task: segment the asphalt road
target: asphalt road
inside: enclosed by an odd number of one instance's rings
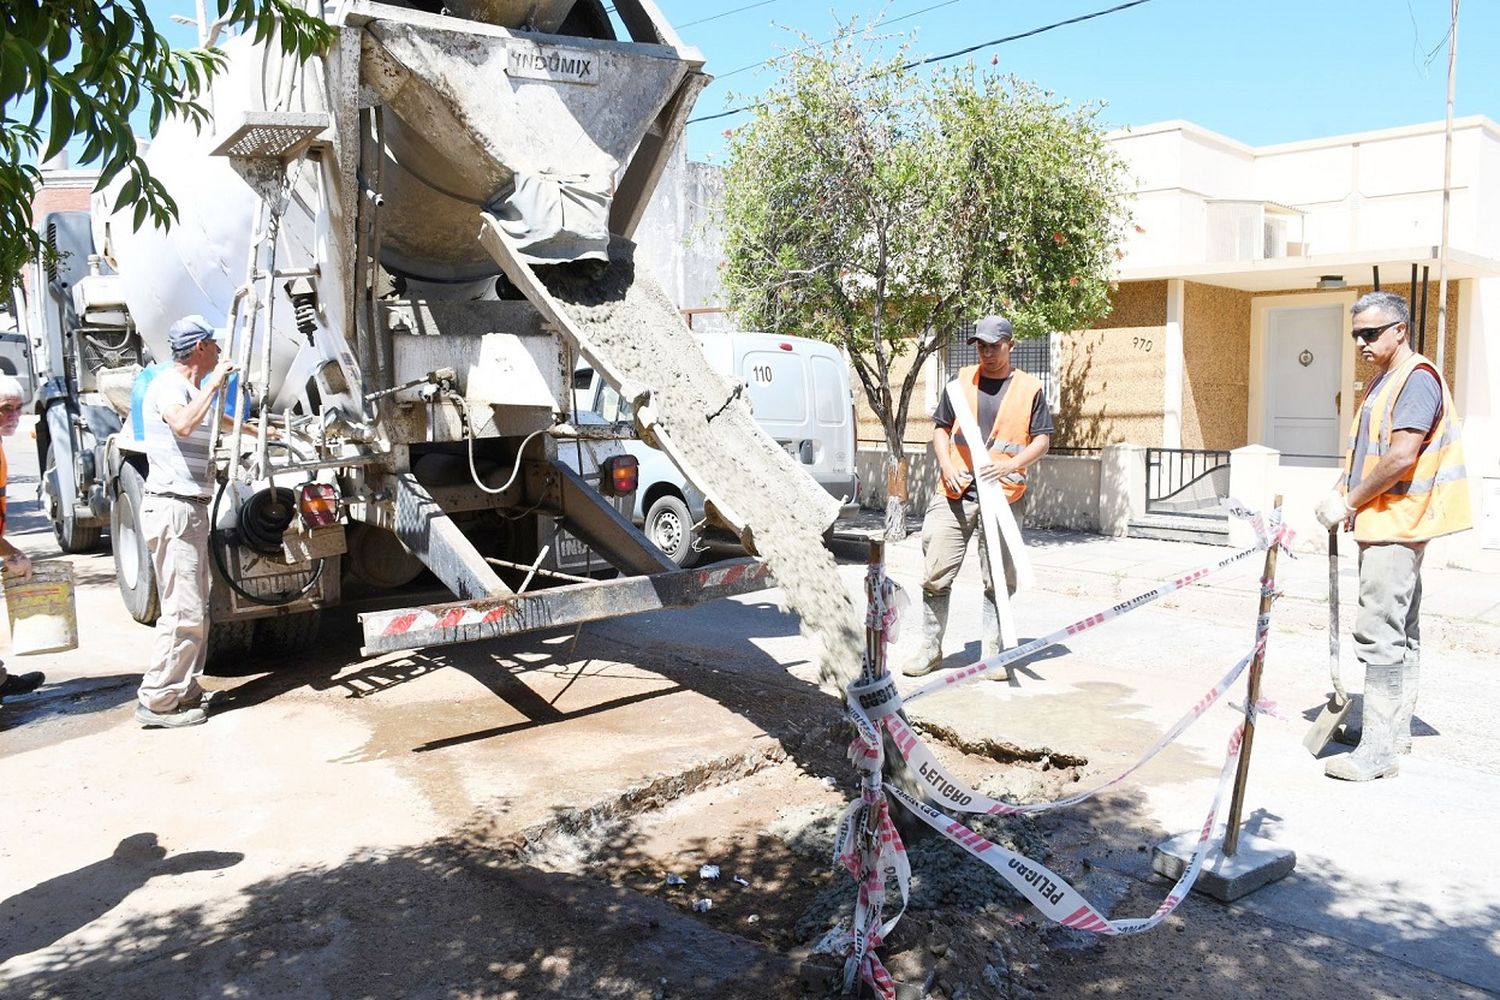
[[[0,846],[0,992],[21,996],[532,996],[780,996],[790,971],[785,956],[578,873],[543,871],[505,860],[540,829],[560,836],[584,809],[616,805],[658,809],[708,774],[727,779],[785,756],[796,772],[845,780],[836,696],[817,687],[819,650],[776,605],[776,592],[498,642],[361,659],[353,607],[331,612],[317,648],[209,682],[226,693],[209,725],[176,732],[140,730],[130,713],[150,632],[124,614],[108,553],[69,557],[78,579],[79,650],[27,659],[48,673],[47,687],[0,710],[0,785],[7,789]],[[1342,989],[1384,996],[1479,996],[1500,993],[1500,885],[1484,848],[1500,807],[1500,748],[1490,726],[1495,624],[1429,610],[1428,671],[1415,750],[1398,779],[1359,786],[1330,782],[1300,746],[1303,718],[1327,694],[1317,566],[1289,568],[1274,621],[1265,688],[1282,718],[1265,718],[1255,748],[1246,813],[1251,831],[1298,852],[1295,874],[1229,907],[1194,899],[1182,911],[1198,956],[1192,995],[1307,995],[1320,967],[1344,969]],[[1086,777],[1108,777],[1130,763],[1248,644],[1259,567],[1143,610],[1027,664],[1009,685],[985,682],[913,705],[913,713],[970,740],[992,739],[1087,757]],[[1120,789],[1053,825],[1054,847],[1110,876],[1125,917],[1149,911],[1166,891],[1141,848],[1201,824],[1235,710],[1220,706]],[[1017,598],[1024,635],[1044,633],[1223,553],[1217,549],[1037,533],[1032,541],[1041,587]],[[1087,988],[1141,996],[1182,940],[1163,932],[1109,943]],[[12,533],[34,556],[57,553],[25,485],[36,464],[23,433],[10,440]],[[958,600],[948,642],[956,665],[977,632],[978,600]],[[911,587],[920,555],[915,539],[890,547],[892,574]],[[1495,580],[1434,575],[1429,592],[1499,592]],[[855,592],[864,568],[851,560],[842,571]],[[958,586],[975,594],[972,564]]]

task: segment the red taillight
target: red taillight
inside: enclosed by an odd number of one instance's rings
[[[779,348],[784,351],[790,352],[794,350],[794,348],[792,344],[788,342],[782,342],[779,344]]]
[[[599,491],[607,495],[618,496],[627,495],[637,489],[639,473],[637,457],[629,455],[619,455],[605,460],[600,467]]]
[[[329,526],[337,522],[338,508],[338,495],[333,485],[324,483],[310,482],[300,486],[298,490],[298,510],[304,525],[309,528],[317,528]]]

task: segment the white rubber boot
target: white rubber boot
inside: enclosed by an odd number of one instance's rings
[[[1349,781],[1366,781],[1384,777],[1394,777],[1400,772],[1396,750],[1396,727],[1402,692],[1402,664],[1366,665],[1362,736],[1359,744],[1353,752],[1331,759],[1325,766],[1326,776]]]
[[[998,609],[992,595],[986,594],[982,599],[981,644],[981,658],[988,658],[1000,652],[1002,642],[1000,628]]]
[[[992,595],[986,593],[982,599],[981,646],[981,658],[988,659],[1001,651],[1003,643],[1001,634],[998,607]],[[1009,666],[1004,670],[993,671],[987,675],[989,679],[1000,682],[1008,681],[1010,677]]]
[[[1420,666],[1418,662],[1406,662],[1402,667],[1401,696],[1395,726],[1395,752],[1402,755],[1410,753],[1412,748],[1411,725],[1417,698]],[[1358,718],[1353,717],[1335,732],[1333,739],[1345,745],[1356,746],[1362,741],[1362,710]]]
[[[1412,721],[1417,700],[1420,666],[1417,661],[1408,661],[1402,665],[1401,684],[1401,692],[1395,724],[1395,751],[1399,754],[1409,754],[1412,749]]]
[[[921,676],[938,669],[943,662],[942,641],[948,613],[950,593],[930,594],[924,590],[922,604],[922,617],[919,649],[912,659],[903,665],[902,673],[907,676]]]

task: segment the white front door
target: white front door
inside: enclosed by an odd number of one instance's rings
[[[1266,370],[1267,375],[1264,444],[1281,452],[1285,464],[1321,464],[1340,457],[1339,396],[1343,326],[1342,306],[1331,306],[1274,308],[1266,310]]]

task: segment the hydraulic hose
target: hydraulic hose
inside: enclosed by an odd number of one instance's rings
[[[280,607],[295,602],[310,593],[320,580],[326,564],[326,557],[320,557],[308,582],[298,591],[270,598],[252,593],[240,585],[229,572],[225,561],[224,550],[228,546],[219,540],[218,514],[223,497],[231,481],[227,480],[219,486],[210,510],[210,552],[216,566],[227,585],[239,596],[250,602],[264,606]]]

